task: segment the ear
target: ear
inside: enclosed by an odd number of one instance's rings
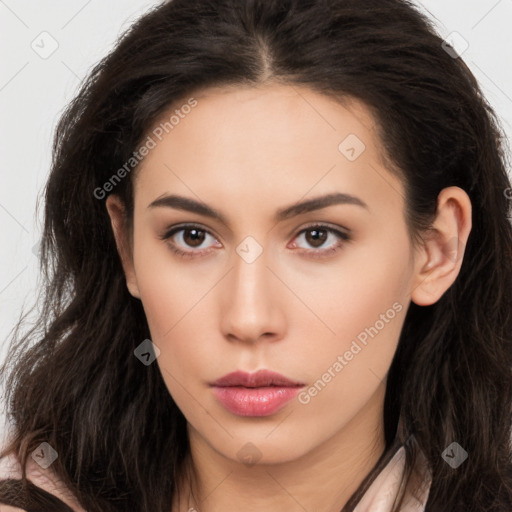
[[[472,211],[471,202],[466,192],[458,187],[452,186],[442,190],[438,196],[436,217],[430,230],[422,235],[423,242],[415,261],[415,273],[411,295],[411,300],[419,306],[431,305],[438,301],[454,282],[460,271],[467,242],[472,226]]]
[[[127,287],[131,295],[140,299],[140,295],[139,291],[133,263],[132,251],[129,234],[127,228],[125,206],[121,199],[116,194],[110,194],[106,200],[106,207],[110,218],[113,231],[116,242],[118,252],[121,260],[126,279]]]

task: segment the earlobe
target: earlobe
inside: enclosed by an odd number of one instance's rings
[[[458,187],[449,187],[442,190],[438,197],[437,214],[432,226],[423,236],[423,244],[419,255],[416,259],[416,267],[411,294],[412,301],[416,304],[422,306],[431,305],[438,301],[454,282],[459,274],[462,263],[466,245],[472,225],[471,218],[471,201],[465,191]]]
[[[111,221],[112,228],[116,243],[117,248],[122,264],[125,276],[127,287],[131,295],[140,299],[140,295],[134,268],[130,244],[128,240],[128,235],[126,227],[126,217],[124,204],[117,195],[111,194],[106,200],[106,208]]]

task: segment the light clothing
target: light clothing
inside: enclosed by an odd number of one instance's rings
[[[384,468],[377,476],[365,493],[354,510],[354,512],[392,512],[395,500],[398,500],[401,490],[401,479],[404,471],[405,459],[405,449],[402,445],[397,451],[393,457]],[[405,497],[399,512],[423,512],[427,501],[431,483],[431,476],[426,464],[426,460],[421,452],[418,463],[420,471],[425,476],[417,499],[411,492],[410,485],[406,487]]]
[[[404,470],[405,456],[405,450],[402,445],[397,451],[393,457],[379,474],[369,487],[356,507],[354,512],[391,512],[395,501],[401,492],[401,478]],[[77,512],[86,512],[58,478],[49,469],[43,469],[29,456],[27,468],[27,476],[34,484],[57,497]],[[421,491],[418,501],[409,491],[410,486],[406,488],[406,497],[400,512],[424,512],[431,481],[429,472],[425,470],[426,466],[423,457],[420,461],[421,469],[426,476]],[[21,466],[12,453],[0,459],[0,479],[14,478],[21,479]]]

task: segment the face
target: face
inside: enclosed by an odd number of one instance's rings
[[[158,138],[149,133],[156,142],[137,171],[134,187],[133,248],[125,268],[129,291],[142,301],[152,338],[160,353],[156,360],[168,390],[188,421],[191,438],[236,462],[248,455],[269,463],[293,461],[347,431],[362,418],[372,418],[366,431],[374,431],[381,417],[386,375],[394,355],[413,286],[414,256],[404,218],[404,185],[385,167],[374,120],[365,106],[354,100],[342,104],[304,87],[274,85],[257,88],[229,87],[210,89],[194,96],[198,104]],[[232,372],[254,373],[262,370],[276,372],[290,381],[234,380],[212,387],[213,382]]]

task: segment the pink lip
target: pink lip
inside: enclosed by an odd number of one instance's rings
[[[261,370],[252,374],[238,371],[227,374],[211,384],[214,394],[224,407],[233,414],[244,416],[268,416],[278,411],[297,395],[299,390],[304,384],[287,378],[280,374],[267,370]]]

